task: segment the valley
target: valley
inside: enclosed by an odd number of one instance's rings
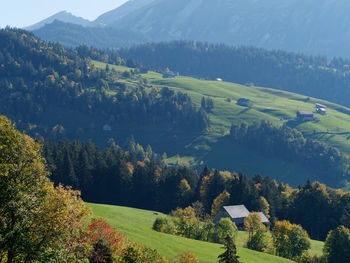
[[[232,123],[237,124],[244,122],[248,124],[267,120],[277,126],[286,125],[302,132],[306,138],[317,140],[333,146],[346,154],[350,154],[350,109],[327,101],[283,91],[260,87],[246,86],[227,82],[198,80],[194,78],[181,76],[165,80],[160,73],[150,72],[141,76],[148,80],[148,86],[167,87],[177,92],[188,93],[197,107],[200,107],[202,97],[210,97],[214,102],[214,107],[209,114],[211,125],[208,129],[200,134],[184,133],[173,131],[169,132],[161,126],[157,128],[158,136],[154,137],[146,135],[155,133],[151,128],[147,129],[134,127],[132,133],[137,141],[144,145],[150,144],[158,152],[163,152],[168,148],[167,153],[171,162],[176,163],[176,155],[179,154],[190,166],[197,166],[204,163],[219,169],[238,171],[244,171],[250,176],[259,173],[263,175],[287,182],[295,186],[302,183],[307,179],[314,180],[320,180],[333,186],[335,182],[319,177],[299,164],[262,155],[251,149],[229,142],[224,136],[228,134]],[[319,121],[294,121],[298,110],[315,111],[315,103],[320,103],[327,106],[327,115],[315,114]],[[252,107],[237,106],[236,101],[240,98],[249,98],[252,102]],[[115,138],[122,138],[129,135],[127,131],[118,128],[113,131]],[[130,68],[108,65],[118,71],[132,70]],[[132,81],[128,81],[127,86],[136,88],[137,84]],[[95,61],[97,67],[105,68],[106,64]],[[169,150],[168,144],[172,145]]]

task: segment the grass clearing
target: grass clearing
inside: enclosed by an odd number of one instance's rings
[[[286,119],[295,118],[297,110],[304,110],[315,111],[315,102],[327,106],[327,115],[314,114],[320,119],[316,122],[286,122],[288,126],[298,129],[307,137],[312,138],[336,147],[341,151],[350,155],[350,109],[339,105],[322,100],[284,91],[261,87],[251,87],[227,82],[209,81],[181,76],[171,79],[162,78],[161,74],[154,72],[150,72],[141,76],[148,80],[148,86],[165,87],[188,94],[198,108],[203,96],[210,97],[214,102],[214,107],[210,114],[211,126],[208,131],[197,134],[189,134],[163,129],[164,127],[148,128],[153,137],[144,135],[144,129],[138,127],[116,131],[114,135],[117,142],[121,134],[130,134],[130,129],[137,140],[144,145],[150,144],[155,151],[161,153],[166,151],[172,162],[177,154],[191,160],[191,165],[198,165],[203,162],[207,162],[212,167],[245,172],[249,177],[257,173],[287,182],[294,186],[305,183],[306,179],[317,180],[329,184],[334,187],[339,186],[334,182],[324,181],[311,171],[297,164],[286,161],[282,162],[273,158],[263,158],[253,150],[229,143],[223,148],[222,137],[227,134],[232,123],[238,124],[242,122],[251,123],[263,120],[269,121],[276,125],[283,125]],[[240,98],[249,98],[253,103],[252,107],[242,107],[235,103]],[[110,65],[114,69],[121,72],[127,70],[127,67]],[[106,63],[94,62],[97,67],[105,68]],[[281,165],[276,165],[279,161]]]
[[[127,235],[132,240],[136,242],[142,243],[152,248],[157,249],[160,254],[170,259],[171,259],[181,252],[191,251],[195,253],[201,263],[210,263],[217,262],[217,256],[223,252],[222,245],[185,238],[157,232],[152,230],[153,223],[157,216],[165,215],[164,214],[157,212],[125,207],[105,205],[95,204],[89,204],[94,213],[94,217],[102,217],[120,232]],[[283,263],[292,262],[292,261],[282,258],[263,253],[258,252],[244,248],[242,246],[245,235],[245,233],[240,232],[237,240],[238,252],[240,259],[243,263]]]

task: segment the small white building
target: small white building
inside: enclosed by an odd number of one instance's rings
[[[112,129],[110,125],[106,124],[102,127],[103,132],[104,131],[112,131]]]

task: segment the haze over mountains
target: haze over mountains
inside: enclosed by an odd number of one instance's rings
[[[83,26],[88,26],[91,22],[88,20],[81,17],[74,16],[74,15],[66,11],[62,11],[60,12],[55,14],[51,16],[44,20],[40,21],[40,22],[33,25],[29,26],[24,29],[29,30],[36,30],[41,28],[48,24],[50,24],[56,20],[62,21],[63,22],[70,23]]]
[[[350,39],[350,17],[346,14],[350,7],[350,2],[345,0],[287,0],[283,1],[273,0],[258,1],[254,0],[220,0],[216,1],[208,0],[132,0],[119,7],[98,17],[95,21],[86,24],[69,19],[55,18],[61,21],[80,25],[79,30],[83,31],[88,30],[82,26],[96,27],[102,31],[111,28],[136,33],[144,36],[141,42],[150,41],[154,42],[183,39],[205,41],[212,43],[224,43],[232,45],[244,45],[260,47],[270,49],[278,49],[314,55],[320,55],[350,57],[350,49],[346,47]],[[37,35],[48,40],[56,41],[64,29],[50,25],[46,25],[34,31]],[[112,34],[103,34],[103,41],[110,43],[114,47],[118,47],[118,43],[111,41]],[[57,37],[46,34],[48,27],[55,27]],[[76,39],[70,45],[83,44],[85,40]],[[70,33],[72,40],[77,34],[77,29]],[[91,42],[92,46],[103,47],[99,44]],[[112,36],[122,38],[122,34],[116,35]],[[43,23],[35,25],[35,29]]]

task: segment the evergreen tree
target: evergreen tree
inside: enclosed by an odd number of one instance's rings
[[[227,235],[224,240],[224,249],[226,249],[226,251],[218,256],[219,260],[218,262],[221,263],[240,263],[239,258],[238,254],[237,256],[237,251],[236,246],[232,238],[228,235]]]

